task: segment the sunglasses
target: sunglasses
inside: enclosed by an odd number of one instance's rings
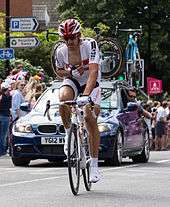
[[[77,36],[78,35],[72,35],[68,36],[67,37],[65,36],[63,37],[65,41],[68,41],[70,38],[70,40],[74,40]]]

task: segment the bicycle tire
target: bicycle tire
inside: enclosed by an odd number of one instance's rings
[[[120,45],[117,41],[117,40],[110,38],[104,38],[98,41],[98,45],[100,52],[100,54],[104,53],[106,54],[110,52],[111,55],[112,53],[112,60],[113,60],[115,65],[114,66],[110,71],[101,71],[102,77],[103,78],[110,78],[118,76],[121,73],[123,64],[123,54],[122,49]],[[112,65],[114,64],[112,63],[111,63]],[[109,46],[110,43],[110,48]],[[109,51],[110,50],[112,51]]]
[[[84,132],[83,147],[84,147],[86,155],[86,167],[85,169],[82,169],[82,173],[85,187],[87,191],[90,191],[91,189],[92,183],[88,180],[90,180],[90,164],[91,163],[87,162],[88,159],[90,159],[90,147],[89,143],[88,134],[85,130]]]
[[[59,47],[63,44],[65,44],[65,42],[61,40],[59,40],[59,42],[58,40],[52,49],[51,53],[51,57],[50,60],[51,58],[51,63],[52,69],[54,73],[57,77],[57,79],[62,80],[64,79],[58,75],[56,71],[56,65],[55,67],[56,63],[55,65],[56,60],[55,55],[56,51],[58,48]]]
[[[74,195],[77,195],[79,190],[80,178],[80,156],[79,143],[77,135],[77,128],[75,124],[72,124],[70,132],[68,138],[68,169],[69,179],[71,190]],[[74,170],[75,172],[75,181],[74,178]],[[74,147],[74,150],[71,148]],[[74,139],[73,137],[74,134]]]

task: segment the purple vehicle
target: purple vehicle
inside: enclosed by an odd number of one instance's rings
[[[101,134],[100,150],[99,157],[103,160],[110,165],[118,166],[122,163],[122,158],[129,157],[135,162],[148,162],[150,153],[149,140],[149,131],[143,117],[140,112],[140,108],[138,104],[134,102],[127,103],[125,90],[127,90],[128,86],[126,82],[118,81],[110,82],[105,80],[102,85],[102,112],[98,122],[100,134]]]

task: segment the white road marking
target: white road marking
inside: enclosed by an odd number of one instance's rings
[[[135,165],[123,166],[117,167],[113,167],[105,169],[100,170],[101,172],[112,171],[121,169],[126,168],[131,168],[139,166],[139,164],[133,164]]]
[[[67,171],[67,168],[58,168],[60,169],[54,168],[41,169],[27,168],[23,169],[19,168],[5,168],[1,167],[0,170],[3,169],[3,174],[5,169],[9,170],[9,172],[21,172],[26,171],[30,173],[31,174],[43,174],[44,171],[44,174],[53,174],[53,172],[47,172],[49,171],[58,170],[56,171],[66,169]],[[50,177],[42,178],[29,180],[14,182],[12,183],[0,184],[0,187],[5,187],[18,185],[28,183],[38,182],[40,181],[51,180],[63,178],[69,176],[66,174],[64,174],[60,176]],[[129,168],[133,168],[141,165],[139,164],[134,164],[132,165],[116,167],[111,167],[104,169],[99,170],[102,172],[113,171],[123,169]],[[161,163],[170,162],[170,160],[159,160],[152,163]],[[133,169],[136,170],[138,169]],[[32,172],[33,171],[35,172]]]
[[[170,160],[162,160],[158,161],[153,162],[155,163],[161,163],[170,162]]]
[[[37,179],[30,180],[20,181],[12,183],[0,184],[0,187],[5,187],[18,185],[27,183],[31,183],[41,181],[50,180],[59,179],[65,177],[69,176],[67,175],[69,174],[65,174],[61,176],[51,177],[49,179],[49,177]],[[108,168],[106,169],[102,169],[101,172],[110,171],[112,171],[124,168],[128,168],[138,166],[136,165],[132,165],[130,166],[114,167],[108,169]],[[67,171],[67,168],[66,169]]]
[[[25,168],[21,168],[18,167],[14,168],[0,168],[0,174],[4,174],[4,169],[6,173],[16,173],[14,172],[19,173],[21,173],[26,172],[31,174],[32,172],[36,172],[38,174],[39,171],[41,173],[44,172],[46,173],[47,170],[47,172],[49,171],[53,171],[55,170],[56,172],[56,169],[58,173],[58,171],[62,171],[66,168],[53,168],[39,169],[27,167]],[[2,173],[1,171],[2,169]]]
[[[50,180],[59,179],[63,177],[64,177],[68,176],[66,174],[61,176],[52,177],[48,178],[50,177],[37,179],[32,180],[28,180],[16,182],[12,183],[0,184],[0,187],[15,186],[16,185],[28,183],[38,182],[39,181]]]

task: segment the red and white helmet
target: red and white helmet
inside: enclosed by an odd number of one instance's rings
[[[73,19],[69,19],[65,21],[59,25],[59,27],[58,32],[60,36],[67,37],[71,36],[80,32],[80,24],[77,20]]]

